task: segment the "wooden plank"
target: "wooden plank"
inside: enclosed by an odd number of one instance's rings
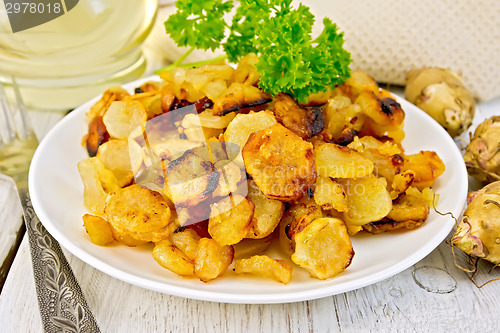
[[[1,292],[4,282],[15,256],[24,230],[23,228],[22,209],[18,197],[14,181],[10,177],[0,174],[0,292]]]
[[[211,332],[217,331],[270,332],[320,332],[405,331],[413,332],[470,330],[491,332],[499,326],[498,305],[500,301],[500,282],[490,284],[478,290],[469,280],[466,273],[455,267],[449,245],[443,243],[431,254],[416,265],[393,277],[370,286],[343,294],[316,300],[286,304],[258,305],[224,304],[191,300],[150,291],[124,283],[96,270],[70,254],[66,253],[90,305],[103,332],[150,332],[154,331]],[[23,242],[6,284],[6,291],[0,297],[0,320],[8,332],[40,331],[41,325],[39,317],[27,243]],[[488,265],[481,265],[479,279],[498,277],[500,273],[496,270],[490,273]]]

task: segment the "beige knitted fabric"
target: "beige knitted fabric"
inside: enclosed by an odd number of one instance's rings
[[[450,69],[462,74],[465,86],[480,100],[488,100],[500,96],[500,0],[494,0],[322,0],[302,0],[316,16],[315,35],[322,29],[322,17],[329,16],[345,34],[345,46],[351,53],[353,60],[352,69],[363,69],[380,82],[399,84],[404,84],[406,75],[409,69],[436,66]],[[159,39],[156,43],[168,61],[173,61],[183,53],[165,34],[162,23],[175,9],[172,5],[160,10],[154,35]],[[195,61],[208,56],[204,51],[196,51],[187,60]]]
[[[404,84],[407,72],[411,69],[434,66],[451,69],[462,74],[465,85],[477,99],[486,100],[500,96],[500,1],[494,0],[355,0],[351,1],[335,0],[331,1],[309,0],[303,2],[308,4],[320,23],[322,15],[330,17],[345,32],[346,47],[351,53],[353,60],[352,69],[364,69],[378,81],[390,83]]]

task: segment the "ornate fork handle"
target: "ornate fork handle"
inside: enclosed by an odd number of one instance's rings
[[[35,283],[42,320],[45,332],[101,332],[86,302],[80,287],[63,253],[59,244],[47,231],[41,223],[35,213],[27,189],[20,189],[19,193],[24,212],[26,228],[29,239]]]

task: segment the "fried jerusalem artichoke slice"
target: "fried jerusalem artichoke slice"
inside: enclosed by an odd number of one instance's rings
[[[334,209],[339,212],[347,212],[347,198],[343,188],[340,184],[328,177],[318,176],[316,180],[316,186],[314,192],[314,200],[317,204],[321,206],[323,210],[329,210]]]
[[[232,246],[225,246],[218,244],[215,240],[208,238],[201,238],[193,229],[182,229],[175,233],[170,237],[159,242],[155,246],[153,250],[153,257],[155,261],[163,267],[183,277],[190,277],[195,276],[204,282],[208,282],[224,274],[229,266],[232,262],[234,256],[234,252]]]
[[[171,199],[176,206],[187,207],[193,207],[206,199],[217,187],[220,175],[215,169],[209,157],[203,157],[196,153],[196,150],[190,149],[185,152],[182,156],[170,162],[166,168],[166,186],[164,190],[165,194]]]
[[[227,114],[244,108],[257,106],[268,103],[272,100],[271,96],[258,88],[251,85],[247,85],[242,83],[233,82],[222,95],[214,100],[213,114],[217,116],[222,116]]]
[[[212,238],[222,245],[232,245],[237,243],[243,239],[248,233],[250,229],[255,207],[254,203],[247,198],[240,195],[231,195],[211,205],[210,217],[208,224],[208,232]]]
[[[398,199],[393,201],[392,209],[380,222],[374,222],[363,225],[364,230],[371,233],[380,233],[400,229],[415,229],[421,226],[425,221],[429,213],[429,202],[423,198],[407,194],[402,194]]]
[[[260,112],[244,114],[239,114],[229,123],[225,132],[224,133],[224,140],[226,147],[227,154],[229,159],[238,162],[241,158],[240,154],[249,137],[253,132],[265,129],[276,124],[276,120],[272,113],[265,111],[260,111]]]
[[[313,220],[305,229],[295,235],[295,251],[291,257],[292,261],[309,272],[311,276],[324,280],[332,277],[344,271],[350,264],[354,255],[354,251],[345,225],[340,219],[327,217]]]
[[[106,169],[101,160],[96,157],[91,157],[82,160],[77,165],[78,170],[84,187],[83,193],[85,206],[94,214],[99,216],[103,215],[105,204],[109,194],[113,193],[119,189],[118,182],[114,174],[110,170]]]
[[[273,279],[284,284],[288,284],[291,281],[293,268],[287,261],[274,259],[266,255],[256,255],[246,259],[242,259],[235,261],[234,270],[236,274],[251,274]]]
[[[366,176],[372,173],[374,169],[374,162],[356,150],[346,147],[331,143],[326,143],[320,145],[315,148],[315,158],[318,175],[323,177],[342,178],[357,178]]]
[[[85,229],[87,233],[91,239],[92,243],[97,245],[104,246],[114,242],[114,240],[111,229],[107,221],[101,217],[93,215],[85,214],[82,218],[84,225]]]
[[[202,238],[198,243],[196,255],[194,262],[194,273],[202,282],[208,282],[221,276],[226,272],[234,257],[234,251],[232,246],[228,245],[222,245],[213,239],[207,238]]]
[[[285,207],[284,203],[278,200],[270,199],[264,195],[260,189],[257,186],[254,181],[248,181],[248,198],[254,203],[255,207],[253,218],[251,223],[250,230],[247,235],[246,238],[261,239],[267,237],[273,232],[281,220]]]
[[[307,196],[303,196],[299,201],[290,204],[289,209],[285,213],[282,220],[286,225],[286,234],[289,239],[293,241],[296,235],[308,226],[315,219],[323,217],[323,214],[320,206],[312,199]]]
[[[273,112],[277,120],[287,128],[303,139],[309,139],[323,130],[325,123],[325,118],[322,110],[320,107],[306,108],[300,106],[294,98],[289,95],[281,93],[276,96],[276,101],[273,108]]]
[[[86,115],[89,119],[93,119],[94,117],[98,116],[102,117],[109,107],[114,101],[120,101],[127,97],[131,95],[123,88],[119,86],[114,86],[116,87],[111,87],[105,91],[101,97],[101,99],[92,106],[89,111]]]
[[[160,193],[135,185],[123,188],[117,191],[106,200],[104,211],[106,220],[116,229],[121,233],[127,234],[135,239],[150,242],[157,242],[169,236],[177,227],[172,222],[170,209],[166,201]]]
[[[372,91],[364,91],[356,98],[355,103],[360,105],[364,113],[378,125],[384,126],[388,126],[392,128],[396,128],[403,124],[405,114],[400,104],[390,97],[380,97]]]
[[[420,151],[418,154],[404,155],[404,160],[403,171],[412,170],[415,174],[412,186],[414,186],[421,190],[427,187],[431,187],[439,176],[445,171],[445,165],[437,153],[433,151]]]
[[[174,245],[169,239],[164,239],[156,244],[153,250],[152,254],[155,261],[163,267],[177,274],[178,275],[186,277],[193,276],[194,272],[194,264],[192,260],[181,250]]]
[[[306,193],[308,188],[316,181],[316,172],[313,148],[312,144],[303,140],[291,131],[279,123],[270,127],[251,134],[247,142],[243,148],[243,157],[246,169],[262,192],[269,198],[276,199],[287,202],[295,200],[299,198]]]
[[[96,156],[99,146],[108,141],[109,139],[109,134],[103,121],[102,116],[96,116],[91,119],[88,125],[88,133],[86,137],[86,145],[87,151],[90,157]]]
[[[373,175],[370,175],[365,177],[354,179],[342,180],[341,182],[347,195],[347,211],[343,213],[343,218],[346,223],[360,226],[372,222],[379,221],[391,211],[392,207],[392,201],[389,193],[386,187],[386,181]]]

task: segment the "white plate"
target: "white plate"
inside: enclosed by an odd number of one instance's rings
[[[91,243],[82,225],[81,216],[87,212],[83,204],[82,185],[77,169],[77,162],[87,157],[86,151],[82,144],[82,138],[88,128],[85,114],[98,98],[94,98],[75,110],[54,127],[41,143],[34,156],[29,175],[29,186],[34,207],[41,221],[49,232],[69,251],[85,262],[103,272],[120,280],[145,288],[178,296],[202,300],[233,303],[281,303],[314,299],[341,293],[366,286],[390,277],[413,265],[430,253],[442,242],[452,229],[454,222],[449,216],[441,216],[432,211],[424,226],[409,232],[403,232],[356,236],[352,238],[355,254],[351,266],[343,273],[329,280],[322,281],[309,277],[305,271],[295,268],[292,282],[286,286],[270,280],[235,275],[229,270],[224,277],[208,283],[201,282],[196,279],[180,278],[159,266],[152,258],[150,245],[135,248],[119,245],[101,247]],[[464,207],[467,190],[467,173],[459,150],[451,138],[435,121],[422,111],[405,100],[398,98],[406,114],[405,127],[406,137],[403,143],[407,153],[416,153],[421,150],[435,150],[445,163],[446,170],[436,183],[434,189],[440,196],[438,211],[451,212],[458,217]],[[139,86],[140,82],[133,82],[124,87],[130,90]]]

